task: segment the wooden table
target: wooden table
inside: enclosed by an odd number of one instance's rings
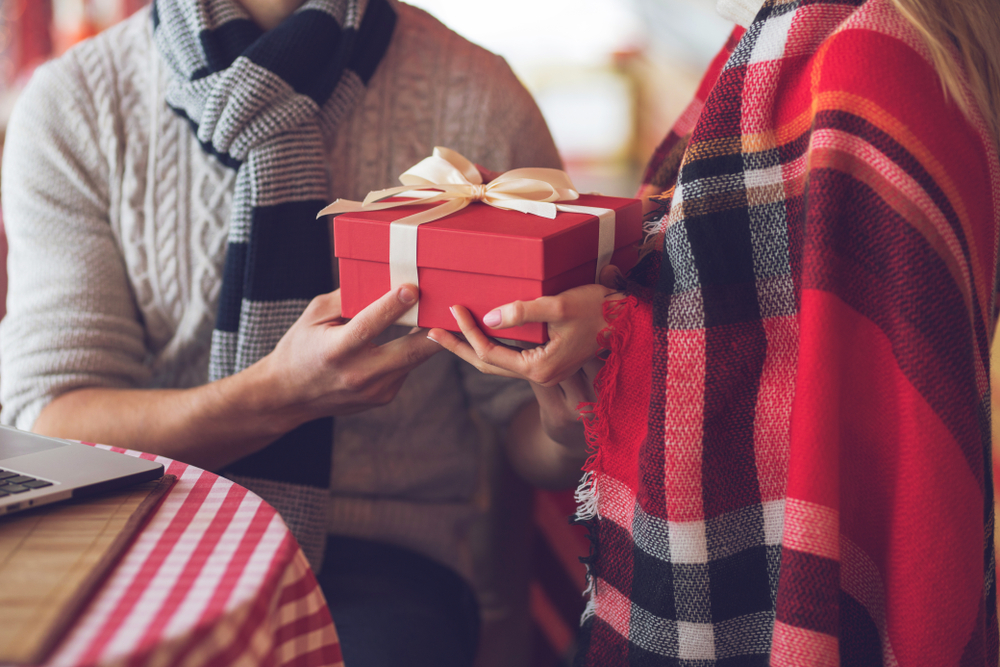
[[[45,664],[70,667],[101,665],[183,667],[246,665],[311,667],[343,664],[337,635],[320,588],[300,548],[275,510],[248,490],[214,474],[167,458],[107,447],[126,454],[160,461],[178,480]]]

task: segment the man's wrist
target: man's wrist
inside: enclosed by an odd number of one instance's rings
[[[261,438],[273,441],[309,420],[301,407],[296,405],[289,397],[289,387],[284,386],[284,381],[265,357],[241,372],[213,383],[219,408],[231,418],[243,422],[243,429],[249,428]],[[241,430],[237,424],[236,430]]]

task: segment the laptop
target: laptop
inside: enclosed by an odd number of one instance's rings
[[[72,498],[81,497],[163,477],[164,472],[162,464],[60,439],[48,437],[0,425],[0,516],[21,510]]]

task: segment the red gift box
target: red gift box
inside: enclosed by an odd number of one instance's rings
[[[458,304],[467,307],[487,335],[542,344],[547,340],[544,324],[538,323],[494,331],[482,323],[482,317],[496,307],[517,300],[532,300],[542,296],[555,295],[573,287],[594,282],[598,250],[599,221],[596,215],[561,212],[553,219],[497,208],[476,201],[454,214],[420,225],[417,232],[417,259],[420,293],[418,326],[458,330],[448,307]],[[426,205],[415,205],[385,210],[341,213],[334,220],[334,246],[339,265],[342,310],[345,317],[352,317],[390,290],[389,247],[390,222],[433,207]],[[613,263],[625,272],[635,264],[642,235],[641,204],[637,199],[583,195],[567,204],[614,210],[616,218]]]

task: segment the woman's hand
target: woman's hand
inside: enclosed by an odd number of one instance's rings
[[[547,323],[549,341],[542,346],[519,350],[502,345],[483,333],[468,310],[461,306],[452,307],[452,311],[467,342],[442,329],[432,329],[427,336],[485,373],[525,379],[545,387],[552,387],[573,376],[599,349],[598,335],[607,326],[603,313],[604,302],[623,298],[623,294],[617,291],[624,283],[619,270],[612,265],[602,271],[602,284],[580,286],[557,295],[526,302],[518,301],[501,306],[487,314],[484,320],[492,329],[502,329],[531,322]]]

